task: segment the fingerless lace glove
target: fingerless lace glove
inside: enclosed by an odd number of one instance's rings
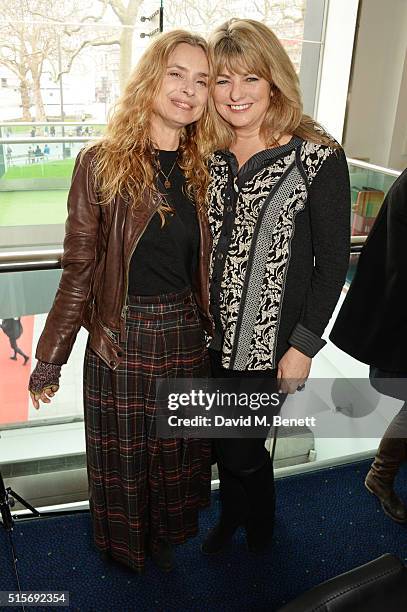
[[[29,390],[36,393],[40,393],[45,388],[55,385],[59,385],[59,381],[61,369],[61,365],[52,364],[40,361],[38,361],[35,368],[31,374],[29,382]]]

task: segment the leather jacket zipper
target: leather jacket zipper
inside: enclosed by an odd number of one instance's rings
[[[112,331],[108,328],[105,326],[103,326],[103,328],[105,332],[109,337],[112,341],[116,342],[116,337]]]

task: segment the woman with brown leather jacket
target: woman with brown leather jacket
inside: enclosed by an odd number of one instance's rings
[[[205,40],[183,31],[172,31],[154,40],[134,71],[101,140],[83,152],[76,161],[69,198],[61,282],[37,348],[38,363],[30,379],[30,392],[36,409],[41,401],[48,403],[58,389],[60,369],[67,360],[81,324],[89,330],[84,373],[84,403],[90,502],[96,547],[101,551],[139,572],[143,569],[147,551],[160,568],[168,571],[173,566],[171,545],[181,543],[198,532],[198,509],[210,502],[210,441],[157,438],[155,434],[155,384],[157,378],[206,376],[207,362],[203,328],[210,329],[208,309],[208,259],[210,243],[204,204],[209,177],[206,167],[205,136],[208,70]]]

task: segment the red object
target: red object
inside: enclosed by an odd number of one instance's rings
[[[23,328],[23,333],[17,341],[18,346],[31,358],[24,367],[22,356],[17,355],[17,361],[9,359],[13,354],[8,337],[0,330],[0,396],[1,400],[0,419],[0,425],[18,422],[24,422],[28,420],[29,400],[28,384],[30,375],[31,365],[31,359],[33,336],[34,316],[21,317],[21,321]]]
[[[361,215],[357,213],[353,213],[352,218],[352,235],[368,235],[375,221],[375,217],[366,217]]]

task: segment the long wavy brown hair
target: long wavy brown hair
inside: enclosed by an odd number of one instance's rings
[[[175,30],[159,35],[150,45],[144,53],[132,73],[122,95],[118,100],[108,120],[106,132],[102,138],[84,149],[83,154],[91,149],[94,185],[101,204],[108,204],[119,194],[132,203],[134,208],[140,205],[147,189],[154,196],[158,195],[155,178],[157,172],[156,159],[157,144],[152,141],[150,130],[150,124],[155,98],[159,91],[168,63],[168,58],[178,45],[182,43],[201,48],[207,55],[207,43],[202,37],[183,30]],[[208,112],[206,108],[203,115],[197,122],[184,127],[181,131],[178,162],[186,177],[187,182],[186,189],[199,208],[205,205],[209,176],[206,162],[210,152],[208,130]],[[164,213],[171,210],[164,197],[160,197],[159,213],[164,223]]]
[[[254,74],[265,79],[270,83],[272,94],[269,107],[261,127],[261,135],[268,147],[278,145],[278,137],[284,134],[292,134],[313,142],[325,144],[337,149],[338,144],[310,117],[303,113],[303,109],[298,76],[290,59],[276,35],[263,23],[249,19],[231,19],[220,26],[210,35],[208,47],[211,71],[215,78],[212,84],[212,92],[216,82],[216,75],[221,74],[226,68],[229,72]],[[211,95],[209,102],[210,118],[210,131],[214,139],[213,146],[218,149],[228,149],[235,140],[234,130],[216,111]]]

